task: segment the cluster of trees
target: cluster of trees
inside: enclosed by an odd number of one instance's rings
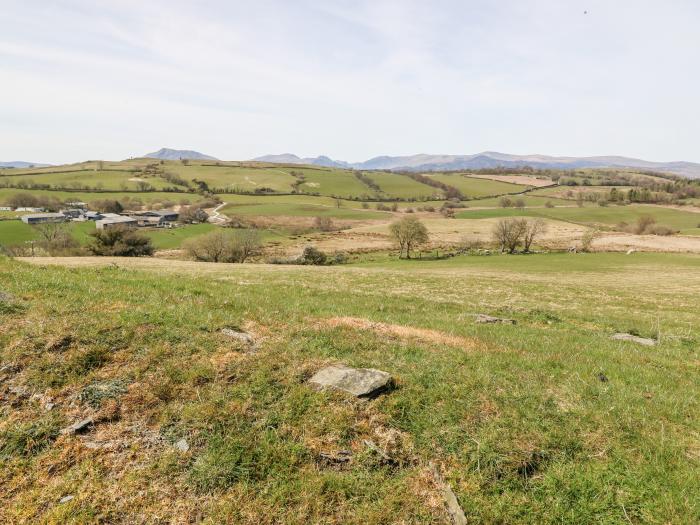
[[[636,222],[632,224],[622,222],[617,225],[617,230],[640,235],[652,235],[667,236],[678,232],[670,227],[658,224],[656,220],[653,216],[645,214],[637,218]]]
[[[186,240],[183,244],[183,249],[194,259],[198,261],[221,263],[243,263],[260,248],[261,242],[259,233],[255,230],[247,229],[234,230],[217,228],[219,229],[206,234]]]
[[[511,208],[511,207],[520,209],[524,209],[526,205],[524,199],[520,198],[516,199],[513,199],[507,196],[504,196],[499,199],[499,205],[504,208]]]

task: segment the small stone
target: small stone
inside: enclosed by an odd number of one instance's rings
[[[6,292],[2,291],[0,291],[0,302],[9,302],[13,301],[14,297],[10,294]]]
[[[174,444],[175,448],[179,450],[181,452],[188,452],[190,447],[189,446],[188,442],[183,438],[178,441]]]
[[[502,324],[516,324],[516,321],[512,319],[508,319],[495,317],[483,314],[478,314],[476,317],[476,323],[482,323],[493,324],[497,323]]]
[[[609,380],[606,375],[602,372],[599,372],[598,375],[599,382],[600,381],[605,383],[609,381]]]
[[[640,337],[632,334],[626,333],[617,333],[610,337],[614,340],[619,340],[632,342],[646,346],[655,346],[657,342],[653,339]]]
[[[320,370],[309,380],[309,384],[318,388],[332,388],[346,392],[360,398],[373,397],[390,388],[393,383],[393,379],[389,373],[375,369],[365,368],[356,369],[342,365],[333,365]]]
[[[64,504],[73,500],[74,499],[74,495],[66,495],[59,500],[59,503]]]
[[[94,418],[90,417],[77,422],[70,426],[65,428],[60,431],[61,434],[76,434],[81,433],[87,430],[94,425]]]
[[[222,334],[226,336],[237,340],[245,344],[253,346],[254,340],[250,334],[232,329],[228,328],[221,329]]]

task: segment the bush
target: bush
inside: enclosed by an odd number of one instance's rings
[[[183,223],[189,224],[198,223],[204,223],[208,221],[209,215],[201,207],[197,206],[182,206],[179,212],[179,221]]]
[[[242,263],[259,249],[261,243],[259,233],[255,230],[246,229],[232,230],[218,229],[209,233],[188,240],[183,243],[183,249],[193,258],[198,261],[229,263]]]
[[[545,207],[548,208],[553,208],[555,207],[553,203],[551,201],[547,201],[545,204]]]
[[[92,254],[100,256],[124,256],[129,257],[153,255],[154,249],[149,238],[129,228],[122,226],[109,228],[104,230],[98,230],[91,234],[94,240],[87,248]]]
[[[335,230],[334,223],[330,217],[322,216],[317,216],[314,220],[314,227],[324,232],[329,232]]]
[[[312,246],[307,246],[304,250],[300,258],[300,264],[317,265],[325,265],[328,259],[327,255],[323,252]]]
[[[677,233],[677,230],[673,230],[672,228],[662,225],[654,224],[646,230],[646,233],[653,235],[664,236],[668,236]]]

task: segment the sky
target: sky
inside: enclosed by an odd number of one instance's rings
[[[658,161],[700,161],[700,2],[693,0],[294,0],[219,1],[139,0],[0,0],[0,160],[61,163],[92,159],[121,160],[165,147],[197,150],[225,160],[242,160],[265,154],[293,152],[301,156],[325,155],[347,161],[362,161],[377,155],[470,154],[486,150],[517,154],[584,155],[623,155]]]

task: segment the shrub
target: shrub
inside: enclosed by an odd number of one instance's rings
[[[312,246],[306,246],[300,258],[300,264],[317,265],[325,265],[328,259],[327,255],[323,252]]]
[[[183,249],[193,258],[198,261],[211,262],[242,263],[259,249],[261,243],[259,233],[255,230],[248,229],[232,230],[218,229],[209,233],[188,240],[183,243]]]
[[[321,231],[327,232],[335,230],[334,223],[330,217],[322,216],[317,216],[314,220],[314,226]]]
[[[643,215],[638,218],[633,232],[639,235],[646,233],[656,222],[656,219],[649,215]]]
[[[553,203],[551,201],[547,201],[545,204],[545,207],[548,208],[553,208],[555,207]]]
[[[646,232],[649,234],[661,236],[667,236],[672,235],[678,231],[671,228],[663,225],[655,224],[648,228]]]
[[[129,257],[153,255],[154,249],[149,238],[127,227],[121,226],[98,230],[91,234],[94,240],[87,248],[92,254],[102,256],[124,256]]]
[[[526,219],[512,218],[506,218],[499,221],[494,228],[492,234],[494,241],[500,248],[501,252],[514,253],[521,242],[527,228],[527,223]]]

